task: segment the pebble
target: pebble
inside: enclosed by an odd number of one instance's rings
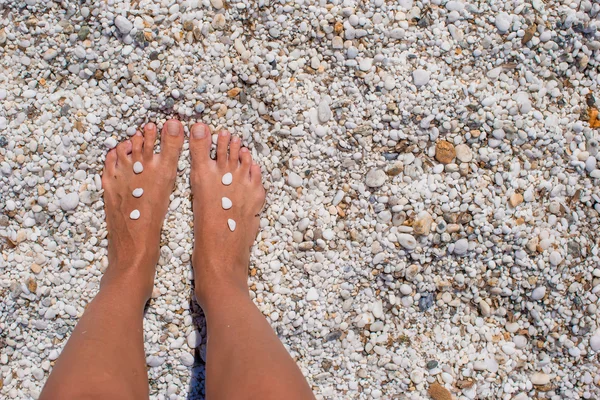
[[[436,382],[435,382],[429,387],[428,392],[429,396],[430,395],[433,400],[452,400],[453,398],[451,392],[443,386]]]
[[[231,232],[235,231],[236,227],[236,222],[232,219],[228,219],[227,222],[229,228]]]
[[[436,143],[435,156],[436,160],[443,164],[448,164],[452,162],[456,156],[456,152],[453,144],[445,140],[441,140]]]
[[[229,172],[225,174],[224,174],[222,178],[222,184],[226,186],[229,186],[232,182],[233,178],[231,173]]]
[[[216,9],[219,10],[223,8],[224,7],[224,3],[223,0],[210,0],[210,4]]]
[[[120,15],[116,17],[115,16],[114,23],[115,25],[119,31],[122,35],[126,35],[130,33],[130,32],[133,28],[133,24],[125,17]]]
[[[504,12],[501,12],[496,15],[496,17],[495,21],[496,27],[500,33],[506,33],[510,28],[512,24],[512,17],[508,14]]]
[[[373,188],[377,188],[383,186],[387,178],[387,177],[386,173],[382,170],[378,169],[372,169],[367,173],[366,178],[366,185],[369,187]]]
[[[232,202],[229,198],[225,197],[222,197],[221,202],[222,208],[225,210],[227,210],[231,208],[232,206]],[[232,230],[233,232],[233,229]]]
[[[415,86],[420,87],[425,85],[429,82],[431,74],[429,71],[421,69],[417,69],[413,71],[413,82]]]
[[[194,349],[198,347],[202,344],[202,336],[198,330],[192,330],[187,336],[186,341],[189,348]]]
[[[61,198],[60,202],[60,206],[63,211],[71,211],[76,209],[79,204],[80,198],[78,193],[73,192],[68,194]]]
[[[134,209],[130,214],[130,219],[135,220],[139,219],[140,217],[140,211],[136,209]]]
[[[140,161],[136,161],[133,165],[133,170],[135,174],[139,174],[143,172],[143,165]]]
[[[562,256],[559,252],[555,251],[552,251],[549,256],[549,262],[553,265],[555,266],[561,263],[562,261]]]
[[[330,108],[328,103],[325,101],[321,101],[318,106],[318,118],[321,123],[325,123],[329,121],[330,120],[332,116],[332,112]]]
[[[412,250],[416,248],[417,246],[417,242],[416,240],[412,235],[408,234],[397,234],[397,239],[399,244],[405,249]]]
[[[514,193],[510,196],[509,201],[509,203],[512,208],[515,208],[522,203],[523,203],[524,199],[524,197],[522,194],[518,193]]]
[[[467,239],[463,238],[458,240],[454,243],[454,248],[453,253],[457,255],[463,255],[467,253],[469,247],[469,243]]]
[[[531,298],[534,300],[539,300],[543,299],[546,293],[546,288],[547,287],[541,286],[536,288],[532,291]]]
[[[600,334],[596,334],[598,335],[595,335],[590,338],[589,344],[592,351],[599,352],[600,350]]]
[[[550,382],[550,376],[542,372],[536,372],[531,375],[530,378],[531,383],[537,386],[541,386],[546,385]]]
[[[318,291],[314,288],[309,288],[307,291],[306,296],[306,300],[309,301],[315,301],[319,299],[319,295]]]
[[[473,158],[473,156],[472,152],[470,148],[467,144],[461,144],[457,146],[456,145],[455,150],[456,158],[462,162],[471,162]]]
[[[185,366],[189,367],[193,365],[194,363],[194,358],[193,354],[186,352],[182,352],[180,356],[181,363]]]
[[[132,193],[133,197],[138,198],[142,196],[144,191],[142,188],[137,188],[132,191]]]
[[[152,355],[146,358],[146,362],[149,367],[153,368],[161,366],[165,362],[165,358]]]
[[[299,175],[292,171],[288,171],[288,175],[287,179],[288,185],[295,188],[300,187],[302,186],[303,182],[302,178]]]

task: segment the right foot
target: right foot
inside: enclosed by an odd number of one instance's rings
[[[247,277],[250,251],[259,229],[259,215],[265,199],[265,191],[262,184],[260,167],[252,161],[251,154],[247,148],[241,148],[240,138],[236,137],[230,138],[230,132],[220,131],[218,135],[216,161],[210,158],[211,141],[210,128],[204,124],[198,123],[192,126],[190,134],[191,174],[191,185],[193,197],[194,229],[195,240],[192,260],[194,269],[196,295],[201,306],[210,297],[211,291],[235,288],[247,292]],[[222,185],[222,176],[229,172],[233,175],[233,182],[228,186]],[[227,210],[222,208],[221,199],[225,196],[232,201],[233,206]],[[228,219],[232,219],[237,223],[233,233],[228,226]]]

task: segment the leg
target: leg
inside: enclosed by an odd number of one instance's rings
[[[68,399],[139,399],[148,397],[148,384],[143,341],[143,331],[142,327],[144,306],[152,292],[155,268],[159,253],[160,232],[176,177],[177,161],[183,141],[183,126],[177,121],[168,121],[163,130],[160,154],[154,154],[154,143],[156,139],[156,125],[147,123],[143,136],[140,131],[130,140],[126,140],[108,153],[102,180],[103,185],[109,243],[108,248],[109,265],[101,283],[99,293],[89,305],[56,363],[41,395],[41,400]],[[139,174],[133,173],[133,163],[141,161],[145,169]],[[137,199],[131,194],[134,188],[143,188],[143,195]],[[130,212],[137,208],[141,215],[137,220],[130,219]]]
[[[217,147],[217,160],[213,161],[209,154],[211,144],[210,131],[206,125],[196,123],[192,128],[190,140],[190,151],[192,158],[191,180],[193,197],[195,240],[193,260],[197,298],[206,315],[208,331],[206,394],[209,400],[228,399],[314,399],[313,395],[300,371],[265,319],[248,296],[247,273],[250,251],[259,227],[258,215],[265,199],[265,192],[261,182],[260,166],[252,163],[250,152],[245,148],[240,149],[240,138],[230,139],[229,132],[219,132]],[[222,184],[221,179],[227,171],[233,174],[233,182],[227,186]],[[226,210],[220,205],[224,196],[232,200],[233,206]],[[232,218],[236,223],[235,231],[231,231],[226,222]]]

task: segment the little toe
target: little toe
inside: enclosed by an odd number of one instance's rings
[[[116,149],[113,148],[107,153],[105,161],[103,176],[102,175],[103,181],[108,178],[114,176],[116,170],[117,158],[117,154]],[[104,182],[103,185],[104,187]]]
[[[131,154],[133,146],[131,140],[128,139],[118,144],[116,148],[117,158],[117,165],[125,164],[126,165],[131,164],[131,159],[129,155]]]
[[[219,132],[217,142],[217,157],[216,155],[217,165],[221,168],[226,167],[228,160],[228,150],[230,138],[230,134],[227,130],[223,130]]]
[[[252,162],[252,164],[250,168],[250,179],[253,184],[260,183],[261,183],[261,168],[256,162]]]
[[[231,140],[229,147],[229,166],[232,170],[236,169],[239,163],[239,153],[241,145],[241,140],[238,136],[233,136]]]
[[[249,178],[251,163],[252,165],[252,158],[249,150],[245,147],[243,147],[240,151],[240,160],[241,164],[239,168],[242,174],[243,175],[247,176]]]
[[[161,135],[161,156],[163,154],[171,160],[178,159],[183,144],[184,136],[183,134],[184,130],[183,126],[179,120],[171,119],[164,124]]]
[[[210,127],[208,125],[201,123],[196,123],[191,127],[190,134],[190,153],[193,160],[202,163],[210,161],[211,137]]]
[[[157,128],[155,124],[150,122],[144,126],[144,132],[143,157],[146,159],[151,159],[154,154],[154,148],[157,136]]]

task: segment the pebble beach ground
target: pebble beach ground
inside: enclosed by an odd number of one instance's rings
[[[70,333],[97,289],[108,260],[100,175],[106,151],[148,121],[160,123],[173,116],[187,122],[203,121],[241,136],[263,168],[268,194],[250,270],[250,294],[298,363],[319,399],[596,399],[600,397],[600,233],[600,155],[598,151],[600,92],[600,3],[588,0],[475,1],[413,0],[336,1],[120,0],[94,1],[0,0],[0,398],[35,399]],[[152,399],[203,399],[205,330],[199,306],[190,301],[192,233],[188,151],[185,146],[164,232],[155,289],[144,323]]]

